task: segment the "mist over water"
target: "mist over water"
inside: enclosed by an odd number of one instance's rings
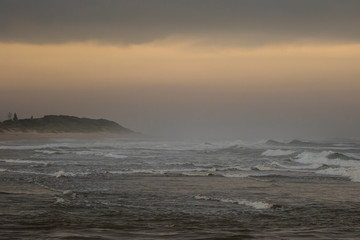
[[[296,140],[283,142],[272,140],[265,140],[257,142],[235,141],[213,141],[146,139],[108,139],[86,140],[64,139],[50,140],[4,141],[0,143],[0,155],[1,235],[6,238],[36,239],[68,239],[75,238],[120,239],[251,239],[322,239],[326,238],[355,239],[360,233],[360,217],[358,196],[360,177],[360,141],[336,141],[308,142]]]

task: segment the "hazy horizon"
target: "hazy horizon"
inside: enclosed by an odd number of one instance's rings
[[[0,83],[0,120],[6,120],[8,112],[16,112],[19,118],[38,117],[50,114],[109,119],[135,131],[157,136],[192,138],[257,139],[269,139],[358,138],[360,134],[360,67],[360,33],[358,29],[360,1],[287,1],[283,0],[265,1],[260,0],[244,1],[75,1],[14,1],[0,2]]]

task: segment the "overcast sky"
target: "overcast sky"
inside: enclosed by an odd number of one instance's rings
[[[79,116],[112,119],[129,128],[149,134],[170,136],[236,138],[240,139],[358,137],[360,133],[360,70],[358,66],[360,61],[360,1],[304,0],[299,1],[279,0],[217,1],[213,0],[183,1],[156,0],[136,1],[30,1],[2,0],[0,4],[0,112],[5,120],[8,111],[19,113],[18,117],[41,116],[47,114],[70,114]]]
[[[38,1],[25,1],[9,0],[1,1],[0,16],[1,31],[0,36],[3,41],[31,43],[64,43],[78,41],[96,41],[113,44],[140,44],[166,38],[172,36],[196,38],[197,37],[208,37],[207,41],[222,44],[231,41],[233,45],[247,44],[252,45],[306,41],[357,42],[360,36],[360,32],[356,23],[360,23],[360,2],[356,0],[341,1],[337,0],[303,0],[299,1],[279,0],[250,0],[246,1],[236,0],[203,0],[195,1],[191,0],[171,1],[167,0],[97,1],[92,0]],[[229,37],[235,38],[232,42]]]

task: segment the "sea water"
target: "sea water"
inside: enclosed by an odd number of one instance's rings
[[[0,239],[284,239],[360,239],[360,141],[332,141],[304,142],[296,140],[291,142],[265,141],[250,143],[239,141],[183,141],[133,138],[129,139],[110,139],[80,140],[70,139],[11,141],[0,142]]]

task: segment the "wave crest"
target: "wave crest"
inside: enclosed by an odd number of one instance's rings
[[[340,167],[342,168],[329,168],[322,170],[318,170],[316,173],[320,174],[337,176],[346,177],[350,179],[351,181],[356,182],[360,182],[360,171],[359,169],[351,168],[346,168]]]
[[[285,150],[277,149],[275,150],[269,149],[267,150],[260,155],[274,157],[279,156],[283,156],[290,155],[295,153],[295,151],[289,150]]]
[[[350,160],[351,158],[344,159],[338,158],[333,158],[336,156],[338,157],[343,156],[347,156],[343,154],[330,151],[323,151],[318,153],[310,152],[305,151],[296,156],[293,160],[300,163],[307,164],[311,164],[315,163],[329,165],[345,167],[352,167],[360,169],[360,161],[356,160]]]

